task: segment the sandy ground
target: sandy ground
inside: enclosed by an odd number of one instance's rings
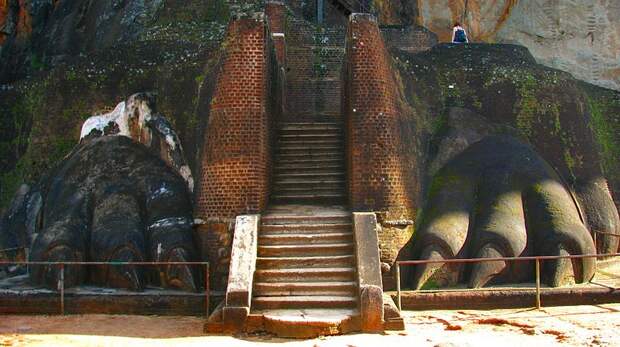
[[[318,338],[311,340],[290,340],[261,335],[239,336],[202,336],[203,321],[199,318],[187,317],[158,317],[91,315],[77,316],[0,316],[0,346],[129,346],[133,347],[148,346],[264,346],[353,347],[370,346],[374,347],[419,346],[517,346],[521,347],[562,345],[567,346],[620,346],[620,303],[606,305],[545,308],[541,310],[523,309],[479,311],[468,310],[458,311],[405,311],[407,330],[402,332],[390,332],[383,335],[359,334]]]

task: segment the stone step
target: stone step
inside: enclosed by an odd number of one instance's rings
[[[331,171],[329,172],[301,172],[285,173],[281,173],[275,174],[276,182],[280,179],[280,180],[293,179],[297,178],[301,179],[308,178],[316,179],[333,178],[340,178],[345,176],[345,171]]]
[[[353,243],[353,235],[351,232],[341,233],[326,233],[321,233],[286,234],[267,234],[259,235],[258,239],[259,245],[263,246],[278,245],[305,245],[337,243]]]
[[[338,123],[334,122],[330,123],[325,122],[317,123],[312,123],[279,123],[278,126],[280,132],[284,132],[289,131],[293,132],[298,131],[324,131],[335,130],[340,131],[343,127],[343,123]]]
[[[284,166],[280,165],[275,166],[274,170],[276,174],[298,173],[302,172],[311,173],[327,173],[336,171],[337,172],[344,172],[344,165],[338,164],[332,164],[334,165],[316,166],[301,165],[297,166],[293,165],[288,165]]]
[[[338,132],[327,132],[319,130],[315,132],[301,132],[294,134],[281,134],[278,136],[278,140],[283,141],[303,140],[310,141],[333,140],[343,140],[344,136]]]
[[[337,222],[333,223],[315,224],[307,224],[303,222],[299,222],[299,224],[266,224],[264,218],[260,228],[260,233],[294,233],[298,234],[303,233],[315,233],[318,231],[325,232],[352,231],[352,223],[341,223]]]
[[[275,163],[277,165],[324,165],[343,164],[344,161],[341,155],[340,157],[326,158],[302,158],[296,159],[298,158],[289,158],[280,160]]]
[[[305,282],[338,281],[342,281],[346,282],[355,280],[355,269],[352,267],[336,267],[332,268],[294,268],[272,269],[260,269],[255,271],[255,282]]]
[[[313,146],[325,145],[332,146],[343,147],[344,141],[341,137],[333,137],[335,138],[323,139],[294,139],[278,140],[278,146],[283,147],[307,146],[305,147]]]
[[[354,255],[342,255],[340,256],[323,256],[301,257],[258,257],[256,265],[258,269],[273,269],[296,268],[304,268],[309,267],[313,268],[338,267],[350,267],[354,265]]]
[[[344,161],[343,150],[333,151],[311,152],[287,153],[280,153],[276,154],[276,163],[281,162],[285,162],[288,160],[297,160],[295,161],[304,160],[322,160],[320,161],[329,160],[335,160]]]
[[[295,256],[317,256],[340,255],[347,255],[352,254],[354,246],[352,242],[343,242],[341,243],[309,244],[277,245],[258,245],[258,256],[263,257],[286,256],[290,257]]]
[[[347,296],[352,297],[356,295],[357,289],[357,283],[353,281],[348,282],[281,282],[277,283],[265,282],[258,282],[254,283],[253,292],[255,296]]]
[[[354,308],[357,304],[357,298],[353,296],[268,296],[258,296],[253,298],[252,303],[252,307],[259,310],[264,309],[279,309],[302,308]]]
[[[284,163],[274,163],[275,170],[289,170],[296,169],[301,170],[305,170],[328,169],[326,168],[336,169],[335,171],[344,171],[344,162],[342,161],[332,160],[334,161],[318,162],[308,162]]]
[[[346,187],[344,178],[333,178],[329,177],[325,178],[321,177],[310,177],[302,179],[296,178],[282,178],[274,181],[274,185],[281,187],[291,186],[296,187],[317,188],[330,186],[338,188]]]
[[[277,156],[288,155],[293,155],[297,156],[306,155],[323,155],[330,156],[339,154],[344,162],[344,146],[294,146],[296,147],[290,146],[292,147],[281,147],[277,148]]]
[[[347,212],[337,213],[339,212],[322,213],[314,215],[290,215],[279,212],[268,211],[265,215],[261,216],[261,224],[317,224],[321,225],[338,223],[343,224],[348,224],[350,225],[352,218],[351,214]]]
[[[343,196],[346,195],[346,189],[343,187],[334,185],[330,186],[320,186],[308,188],[309,187],[297,187],[289,185],[283,186],[274,185],[273,191],[273,195],[287,195],[310,194],[318,194],[339,195]]]
[[[278,135],[289,135],[312,134],[335,134],[341,137],[344,133],[344,127],[340,125],[332,125],[328,126],[289,126],[283,127],[278,130]]]
[[[248,322],[257,322],[251,326],[257,327],[256,332],[268,332],[280,337],[301,338],[307,339],[322,336],[347,334],[361,329],[359,311],[355,308],[333,309],[334,308],[304,309],[293,309],[257,310],[252,306],[252,312],[248,318]]]
[[[334,193],[309,193],[305,194],[301,193],[295,194],[275,194],[270,197],[274,202],[285,203],[344,203],[346,199],[346,194]]]
[[[324,143],[304,143],[303,141],[291,142],[283,142],[285,143],[279,142],[278,145],[278,150],[307,150],[314,149],[331,150],[335,151],[340,150],[344,148],[343,144],[342,146],[343,141],[338,141],[335,143],[325,143],[325,141],[321,141]]]

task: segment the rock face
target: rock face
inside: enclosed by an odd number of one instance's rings
[[[576,78],[604,87],[620,90],[620,60],[617,55],[620,50],[620,2],[609,0],[475,0],[407,0],[399,2],[395,1],[375,0],[375,7],[379,12],[380,22],[388,24],[407,24],[413,22],[424,26],[439,35],[440,41],[450,41],[452,24],[456,21],[462,22],[468,31],[471,39],[475,42],[515,43],[528,47],[539,63],[572,73]]]
[[[11,64],[4,64],[0,71],[0,75],[3,79],[23,73],[22,61],[34,65],[46,64],[62,60],[69,56],[111,46],[120,42],[136,38],[164,5],[164,0],[100,1],[77,0],[73,1],[45,0],[2,0],[0,4],[0,51],[2,59]],[[21,66],[17,71],[13,70],[16,65]]]
[[[616,198],[619,185],[618,166],[612,158],[619,156],[617,135],[607,135],[608,129],[617,133],[620,93],[579,82],[566,73],[539,65],[524,47],[509,45],[470,44],[466,45],[441,44],[426,52],[411,54],[393,50],[394,63],[399,68],[398,79],[404,81],[402,93],[411,107],[408,123],[418,132],[410,142],[411,150],[421,154],[422,175],[411,179],[422,184],[424,193],[413,198],[423,203],[414,238],[401,254],[402,258],[487,257],[503,255],[591,253],[594,249],[589,231],[619,232],[620,221],[610,193],[609,185]],[[458,268],[420,269],[414,280],[416,286],[450,284],[465,280],[474,287],[495,281],[520,281],[522,270],[491,263],[476,269],[468,279]],[[558,263],[545,270],[548,282],[555,285],[572,281],[587,281],[594,265],[583,262],[580,266]],[[596,246],[599,253],[615,253],[618,248],[618,240],[599,235]],[[498,246],[484,248],[484,243],[498,239],[493,235],[499,225],[502,230],[512,230]],[[476,225],[459,229],[472,215]],[[536,228],[553,232],[540,238]],[[467,199],[473,189],[478,192],[475,199]],[[525,239],[532,248],[523,248]],[[503,151],[504,155],[492,157]]]
[[[487,137],[473,144],[450,161],[435,175],[430,187],[425,209],[413,242],[415,258],[424,259],[520,257],[534,255],[595,254],[595,248],[593,240],[581,219],[578,207],[560,177],[532,148],[511,137],[504,135]],[[447,265],[429,264],[417,267],[413,286],[418,289],[430,281],[437,285],[455,285],[464,277],[470,287],[475,288],[499,281],[520,282],[532,279],[532,263],[506,263],[497,261],[473,264],[468,279],[464,273],[465,266],[454,264]],[[594,274],[595,264],[594,259],[584,259],[576,262],[575,269],[570,269],[569,261],[555,261],[547,263],[543,274],[550,286],[563,285],[570,281],[582,283],[590,280]]]
[[[202,0],[167,1],[150,21],[146,19],[150,10],[138,15],[139,19],[121,25],[118,33],[101,40],[94,32],[86,39],[78,24],[78,17],[89,23],[87,15],[77,11],[80,6],[94,18],[111,11],[120,15],[142,1],[116,1],[121,8],[111,9],[96,1],[59,1],[43,24],[34,27],[31,35],[18,40],[17,36],[8,37],[0,54],[0,68],[12,72],[0,77],[0,205],[7,206],[14,193],[22,182],[34,183],[69,152],[80,139],[80,128],[84,120],[94,114],[105,113],[137,91],[151,92],[156,95],[158,112],[166,115],[181,141],[191,170],[195,172],[202,141],[202,132],[209,120],[210,100],[219,61],[220,44],[229,16],[229,8],[225,0],[216,0],[206,3]],[[46,34],[51,41],[73,42],[81,48],[70,52],[50,44],[56,51],[47,51],[47,43],[38,40]],[[97,32],[111,31],[116,22],[110,19]],[[147,8],[158,1],[145,1]],[[49,31],[51,27],[63,29],[56,32]],[[163,124],[153,124],[153,128],[159,127],[166,128]],[[70,21],[67,13],[75,14]]]

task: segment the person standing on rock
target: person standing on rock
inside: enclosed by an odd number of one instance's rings
[[[459,22],[455,22],[453,28],[452,43],[469,43],[469,42],[465,29],[461,26]]]

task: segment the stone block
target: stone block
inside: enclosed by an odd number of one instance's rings
[[[379,250],[379,245],[377,233],[377,220],[374,213],[356,213],[353,213],[353,222],[355,242],[355,250],[358,263],[358,274],[360,286],[368,285],[373,286],[382,287],[381,278],[381,266]]]
[[[250,311],[248,307],[224,307],[223,312],[223,326],[222,331],[228,333],[235,333],[240,332],[244,330],[246,321]]]
[[[370,285],[360,285],[360,301],[361,327],[363,332],[383,332],[383,327],[384,314],[383,307],[383,292],[381,287]]]
[[[383,294],[381,278],[381,268],[377,230],[377,220],[374,213],[353,213],[353,222],[358,279],[359,286],[361,323],[362,331],[369,332],[377,332],[383,330],[383,319],[384,315],[383,300]]]
[[[231,260],[230,264],[226,297],[226,307],[250,307],[252,292],[253,278],[256,264],[257,250],[257,240],[260,215],[243,215],[236,218],[235,230],[233,240]]]

